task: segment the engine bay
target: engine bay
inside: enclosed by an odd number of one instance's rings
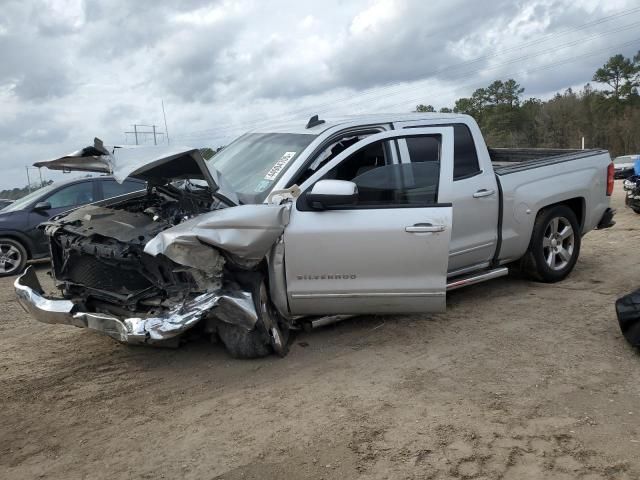
[[[203,213],[219,208],[208,188],[182,181],[175,184],[149,187],[145,194],[132,194],[111,204],[95,204],[86,206],[48,221],[44,230],[51,239],[51,253],[55,280],[65,296],[79,302],[89,310],[120,315],[125,314],[154,315],[195,295],[220,288],[224,259],[218,255],[218,265],[203,272],[180,265],[161,255],[154,257],[143,252],[145,244],[159,233]]]

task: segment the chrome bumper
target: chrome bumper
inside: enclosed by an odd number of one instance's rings
[[[145,343],[146,335],[138,335],[126,325],[126,321],[107,315],[84,312],[78,312],[75,304],[68,300],[46,298],[33,268],[29,266],[24,273],[15,280],[14,285],[18,300],[23,309],[37,320],[44,323],[53,324],[63,324],[92,329],[107,335],[119,341],[129,343]]]
[[[91,329],[107,335],[121,342],[132,344],[151,344],[165,342],[180,335],[200,321],[215,306],[220,306],[220,314],[230,309],[234,315],[234,323],[242,324],[247,329],[253,328],[257,318],[250,293],[237,292],[233,295],[214,293],[204,293],[170,310],[162,316],[142,318],[128,318],[122,319],[106,314],[77,311],[79,307],[70,300],[46,298],[33,268],[29,266],[24,273],[15,280],[14,285],[20,305],[38,321],[51,324],[62,324]]]

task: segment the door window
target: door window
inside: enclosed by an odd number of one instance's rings
[[[130,181],[126,181],[121,184],[113,180],[105,180],[101,182],[103,191],[103,198],[106,199],[117,196],[141,190],[145,188],[144,184]]]
[[[354,132],[333,140],[330,144],[325,145],[320,153],[316,155],[314,159],[294,180],[291,184],[296,184],[300,185],[326,164],[345,150],[351,146],[369,136],[380,132],[380,129]]]
[[[437,190],[439,178],[441,138],[438,134],[428,136],[412,137],[406,138],[411,163],[395,164],[391,163],[389,151],[396,143],[388,140],[374,143],[351,155],[327,173],[322,179],[332,179],[353,181],[358,188],[358,199],[357,204],[342,208],[353,208],[379,206],[423,206],[437,203]]]
[[[58,208],[76,206],[93,202],[94,198],[93,181],[85,181],[85,182],[74,184],[63,188],[54,193],[46,199],[51,205],[53,209]]]

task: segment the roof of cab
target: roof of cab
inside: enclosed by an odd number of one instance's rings
[[[325,122],[310,128],[306,128],[307,120],[301,120],[267,123],[251,131],[254,133],[286,133],[309,134],[317,135],[330,128],[341,125],[345,126],[370,125],[406,121],[428,120],[431,121],[441,119],[451,121],[455,119],[469,119],[469,115],[453,113],[417,112],[410,113],[400,113],[353,115],[330,117],[319,117]]]

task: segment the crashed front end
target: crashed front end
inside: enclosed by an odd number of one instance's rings
[[[624,180],[623,184],[623,188],[625,192],[625,205],[630,208],[635,212],[640,214],[640,175],[634,175]]]
[[[50,240],[52,266],[51,273],[62,298],[47,298],[31,266],[14,283],[19,302],[37,320],[47,323],[65,324],[92,329],[125,343],[173,346],[178,344],[182,335],[197,326],[200,331],[213,335],[227,325],[248,332],[261,328],[277,353],[284,354],[283,335],[284,319],[271,308],[265,291],[267,256],[281,236],[288,219],[289,205],[254,205],[228,206],[215,199],[213,187],[193,184],[189,181],[162,180],[148,176],[149,185],[146,191],[92,204],[53,218],[43,225]]]

